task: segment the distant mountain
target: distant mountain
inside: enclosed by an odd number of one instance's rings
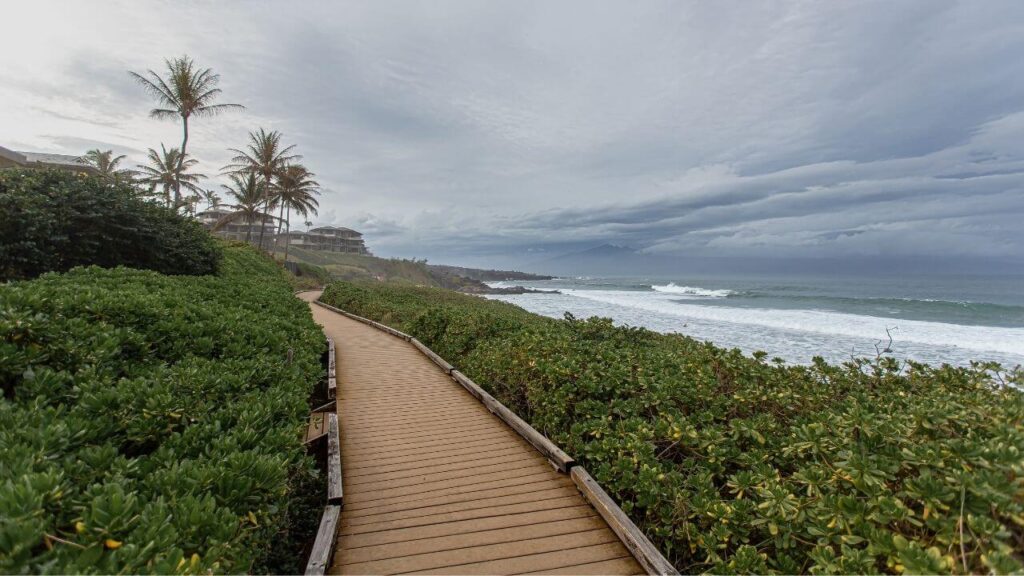
[[[443,274],[457,275],[462,277],[484,282],[501,281],[522,281],[549,280],[553,277],[546,275],[540,275],[522,272],[506,270],[487,270],[445,265],[427,264],[428,268],[433,271]]]

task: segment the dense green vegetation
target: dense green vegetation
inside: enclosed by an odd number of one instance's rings
[[[643,329],[616,327],[606,318],[549,320],[508,305],[441,290],[366,283],[334,283],[324,292],[323,301],[411,333],[453,363],[581,461],[683,572],[745,573],[911,573],[1020,572],[1024,567],[1024,395],[1015,387],[1024,384],[1021,370],[1004,371],[992,364],[965,368],[900,365],[892,359],[863,360],[836,367],[817,359],[811,366],[787,366],[676,335],[660,335]]]
[[[77,268],[65,274],[46,274],[35,280],[0,284],[0,573],[190,573],[299,572],[303,546],[319,516],[309,509],[308,496],[322,493],[322,484],[300,442],[311,387],[322,375],[323,336],[278,265],[249,247],[229,246],[217,276],[170,276],[134,269]],[[45,177],[73,203],[71,181],[42,173]],[[103,221],[119,226],[109,212]]]
[[[64,171],[2,170],[0,174],[0,266],[0,281],[31,278],[48,271],[64,271],[76,266],[95,265],[105,267],[124,266],[153,270],[167,274],[208,274],[215,271],[221,255],[216,242],[198,224],[163,207],[139,200],[137,190],[127,183],[110,183],[100,177],[88,177]]]
[[[320,289],[326,285],[331,281],[331,274],[321,267],[303,262],[299,262],[287,261],[284,265],[287,270],[291,273],[290,277],[294,288],[298,290]]]

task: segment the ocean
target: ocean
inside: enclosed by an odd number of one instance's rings
[[[659,332],[683,334],[748,353],[760,350],[791,363],[808,364],[815,355],[837,364],[854,356],[875,356],[881,349],[887,356],[932,364],[968,365],[972,361],[996,361],[1007,367],[1024,365],[1024,277],[937,276],[885,277],[788,276],[784,277],[700,276],[678,275],[622,278],[579,277],[527,282],[496,282],[493,286],[521,286],[543,290],[559,290],[558,294],[492,295],[488,298],[510,302],[538,314],[561,318],[566,311],[578,317],[610,317],[618,324],[645,327]]]

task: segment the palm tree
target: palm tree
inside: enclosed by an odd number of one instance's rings
[[[250,172],[259,176],[263,198],[261,202],[265,211],[273,207],[272,187],[275,178],[290,162],[301,159],[301,156],[290,154],[295,145],[282,147],[281,141],[282,135],[277,131],[266,132],[262,127],[258,131],[249,133],[250,142],[244,150],[236,149],[229,149],[237,154],[232,159],[232,163],[223,168],[227,173],[240,174]],[[263,248],[264,227],[260,227],[259,248]]]
[[[133,171],[126,169],[119,168],[118,165],[125,159],[125,155],[113,156],[113,150],[102,151],[98,149],[93,149],[86,152],[83,158],[90,164],[96,168],[101,179],[109,183],[118,183],[129,178],[133,175]]]
[[[164,107],[152,109],[149,116],[160,119],[181,118],[183,125],[183,137],[179,159],[178,174],[183,173],[182,166],[186,156],[189,136],[189,118],[194,117],[209,117],[229,109],[240,109],[245,107],[238,104],[214,104],[214,100],[220,95],[221,91],[217,86],[221,77],[208,68],[199,69],[191,58],[184,56],[172,60],[164,59],[168,77],[163,78],[153,70],[147,70],[147,77],[134,72],[128,73]],[[175,194],[174,203],[176,210],[181,200],[181,181],[176,181],[174,189]]]
[[[246,235],[246,243],[251,242],[252,228],[253,222],[260,220],[262,229],[266,216],[261,211],[261,205],[264,195],[257,175],[251,171],[247,173],[229,174],[232,185],[222,185],[228,196],[236,202],[229,205],[233,210],[214,224],[211,231],[217,231],[225,225],[243,218],[248,224]]]
[[[197,210],[197,205],[201,200],[201,196],[198,194],[193,194],[183,198],[183,203],[186,209],[186,213],[191,216],[195,217]]]
[[[286,229],[290,233],[290,215],[293,208],[297,214],[307,217],[311,214],[316,215],[318,206],[315,196],[319,195],[319,184],[311,178],[315,175],[301,164],[292,164],[284,168],[278,175],[275,183],[274,194],[276,202],[282,211],[278,218],[279,222],[278,235],[282,221],[285,225]],[[286,239],[285,248],[285,261],[288,261],[289,243]],[[284,219],[280,218],[283,213]]]
[[[188,190],[197,194],[201,191],[198,181],[207,177],[202,174],[187,172],[199,162],[181,154],[177,148],[167,150],[162,143],[160,153],[152,148],[148,150],[149,165],[139,165],[141,174],[140,183],[149,185],[150,195],[160,188],[167,208],[172,208],[171,190],[175,190],[175,201],[172,209],[177,210],[182,204],[179,188],[183,186]]]
[[[209,189],[207,190],[202,190],[201,193],[202,198],[207,204],[207,210],[212,210],[217,208],[219,204],[221,199],[215,190]]]

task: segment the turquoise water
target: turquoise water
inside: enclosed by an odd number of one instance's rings
[[[579,316],[606,316],[622,324],[641,326],[663,332],[679,332],[726,347],[737,347],[748,353],[759,349],[793,363],[807,363],[816,354],[836,363],[854,356],[873,356],[888,346],[890,356],[934,364],[967,365],[973,360],[999,362],[1008,366],[1024,364],[1024,277],[936,276],[892,277],[795,277],[689,276],[681,274],[672,276],[563,278],[526,283],[531,288],[560,290],[562,294],[532,294],[491,297],[512,302],[534,312],[558,318],[567,311]]]

